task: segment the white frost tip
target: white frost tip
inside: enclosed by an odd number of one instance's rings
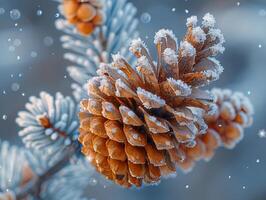
[[[214,27],[216,22],[215,18],[214,17],[214,16],[209,13],[207,13],[203,18],[203,22],[202,23],[203,27]]]
[[[194,29],[193,27],[192,34],[193,36],[197,42],[204,42],[206,39],[206,35],[203,30],[199,27],[195,27]]]
[[[158,31],[155,35],[154,39],[154,43],[157,44],[160,42],[161,38],[165,38],[166,40],[167,36],[168,36],[172,38],[177,44],[177,39],[172,30],[164,29],[162,29]]]
[[[179,96],[186,96],[190,95],[192,91],[190,86],[181,80],[176,80],[172,78],[169,78],[167,79],[170,84],[175,91],[175,94]]]
[[[163,57],[165,62],[170,65],[173,65],[178,63],[178,56],[174,50],[170,48],[166,48],[163,53]]]
[[[146,68],[149,67],[150,67],[150,65],[149,61],[146,56],[141,56],[141,57],[137,59],[137,66],[141,66]]]
[[[113,63],[116,65],[121,66],[125,65],[124,64],[124,60],[125,61],[124,57],[122,56],[118,53],[119,54],[112,54]]]
[[[187,21],[186,25],[187,27],[192,26],[192,27],[196,26],[198,21],[197,16],[192,16],[188,18],[187,17]]]
[[[196,55],[194,54],[196,54],[196,50],[195,49],[189,42],[185,41],[183,42],[181,42],[180,45],[181,56],[184,57],[190,56],[189,57]]]
[[[221,44],[225,42],[225,40],[223,34],[222,34],[220,29],[210,29],[208,34],[209,34],[212,40],[214,40],[218,39]]]
[[[131,42],[129,50],[133,53],[135,54],[136,53],[140,53],[142,48],[145,48],[148,53],[148,49],[144,42],[139,38],[137,39],[132,40],[132,42]]]
[[[151,104],[157,104],[157,106],[154,106],[158,108],[164,106],[165,104],[165,100],[162,99],[156,95],[149,92],[139,87],[137,89],[137,93],[143,104],[147,109],[149,109],[153,108]]]

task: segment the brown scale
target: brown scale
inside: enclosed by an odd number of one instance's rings
[[[89,35],[93,32],[96,27],[101,25],[102,24],[104,20],[104,16],[102,12],[101,13],[102,5],[100,0],[63,0],[63,6],[64,14],[69,23],[73,24],[81,34],[85,35]]]
[[[118,55],[114,56],[112,64],[102,64],[98,72],[98,76],[91,79],[88,83],[88,90],[89,98],[81,101],[80,124],[80,135],[79,140],[82,145],[82,151],[101,174],[118,184],[127,187],[134,185],[139,187],[143,184],[153,184],[159,182],[161,178],[176,173],[176,167],[187,169],[184,165],[209,155],[204,149],[210,150],[216,145],[212,143],[211,136],[202,137],[202,123],[196,119],[200,115],[191,108],[195,108],[207,113],[213,100],[212,95],[199,88],[216,79],[215,77],[207,76],[206,70],[217,74],[218,64],[208,57],[216,56],[217,52],[210,50],[211,47],[222,42],[216,39],[197,42],[191,31],[195,28],[191,24],[184,39],[195,49],[195,55],[186,55],[181,48],[177,49],[177,43],[171,32],[167,30],[161,30],[156,37],[156,45],[158,57],[156,64],[143,43],[139,40],[133,41],[130,50],[136,57],[138,61],[137,66],[131,66],[125,59]],[[165,55],[167,51],[176,55],[176,62],[169,62]],[[188,92],[184,91],[184,85],[192,90]],[[189,146],[190,142],[196,142],[196,147]],[[209,28],[204,28],[205,34],[209,34]],[[183,85],[178,82],[182,81]]]

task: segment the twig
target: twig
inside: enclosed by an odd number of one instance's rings
[[[70,159],[71,158],[72,158],[78,148],[78,145],[74,143],[64,151],[66,152],[62,159],[60,160],[54,165],[41,175],[38,176],[32,180],[23,187],[22,188],[18,188],[15,192],[16,200],[22,200],[30,194],[39,198],[40,200],[40,193],[42,185],[42,184],[48,180],[54,175],[62,169],[69,163]]]

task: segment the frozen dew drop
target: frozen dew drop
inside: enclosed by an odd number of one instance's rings
[[[39,9],[40,10],[37,10],[36,14],[38,15],[36,16],[41,16],[43,13],[43,11]]]
[[[2,117],[3,120],[7,120],[7,115],[5,113]]]
[[[4,8],[0,8],[0,15],[6,14],[5,13],[5,9]]]
[[[58,13],[56,13],[55,16],[57,18],[61,15]]]
[[[21,15],[20,11],[17,9],[12,9],[10,12],[10,16],[12,20],[16,20],[20,19]]]
[[[189,10],[187,9],[185,9],[185,13],[188,14],[189,12]]]
[[[44,45],[48,47],[53,45],[54,41],[52,37],[48,36],[46,36],[43,40]]]
[[[142,14],[141,17],[141,21],[146,24],[150,22],[151,20],[151,15],[148,13],[146,12]]]
[[[20,85],[17,83],[13,83],[11,86],[11,90],[15,92],[19,90],[20,89]]]

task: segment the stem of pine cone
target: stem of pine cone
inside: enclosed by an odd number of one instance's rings
[[[33,179],[23,187],[22,188],[18,188],[15,192],[16,200],[24,200],[29,194],[33,195],[36,199],[41,199],[40,196],[40,195],[42,184],[48,180],[54,175],[69,164],[70,159],[71,159],[78,149],[78,145],[74,143],[71,146],[66,149],[65,154],[62,158],[61,160],[60,160],[54,165],[41,175],[38,176]]]

